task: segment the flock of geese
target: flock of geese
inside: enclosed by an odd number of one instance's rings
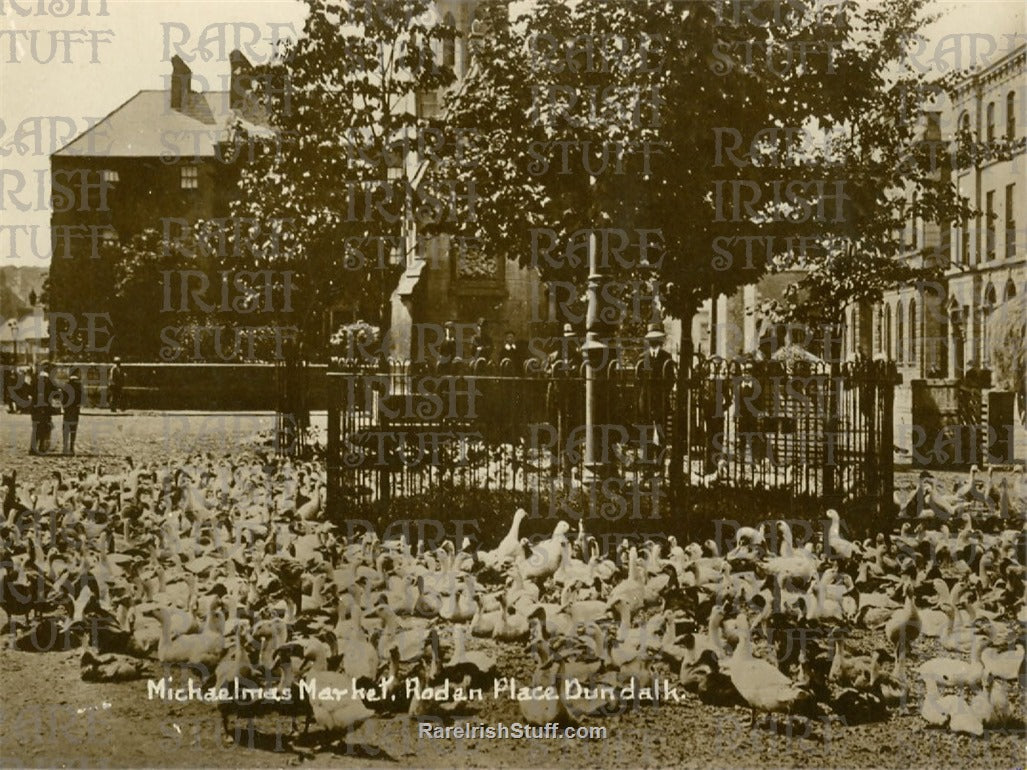
[[[397,714],[449,718],[480,708],[480,701],[440,696],[461,688],[511,696],[526,721],[538,724],[598,719],[657,700],[739,707],[757,715],[774,713],[866,723],[917,711],[929,725],[979,736],[989,729],[1022,729],[1025,676],[1025,501],[1022,472],[993,497],[975,476],[943,500],[926,477],[902,508],[898,530],[861,542],[847,539],[837,512],[827,511],[821,537],[799,543],[786,520],[739,528],[726,542],[626,541],[606,555],[582,524],[559,521],[547,538],[533,541],[520,534],[526,511],[517,510],[503,539],[490,550],[475,550],[469,541],[430,544],[380,539],[373,531],[348,539],[324,519],[325,480],[321,466],[248,454],[234,459],[195,455],[176,465],[136,465],[130,457],[118,472],[85,471],[68,478],[57,472],[34,488],[7,474],[0,542],[0,601],[18,649],[42,651],[81,646],[81,675],[87,681],[116,681],[165,675],[231,693],[216,701],[228,737],[231,723],[279,714],[334,741],[367,722]],[[351,697],[313,697],[320,692],[351,693]],[[556,697],[520,697],[524,693],[556,692]],[[531,666],[523,681],[510,669]]]

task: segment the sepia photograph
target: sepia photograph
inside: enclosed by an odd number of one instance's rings
[[[0,766],[17,768],[1022,768],[1027,761],[1027,11],[1019,0],[0,0]]]

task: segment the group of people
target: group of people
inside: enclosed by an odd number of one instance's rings
[[[444,324],[444,337],[437,350],[436,365],[441,373],[463,360],[472,361],[483,359],[489,362],[495,362],[502,365],[504,361],[509,361],[515,372],[522,372],[524,364],[528,357],[526,341],[517,339],[513,331],[507,331],[503,344],[497,350],[492,338],[487,319],[479,318],[475,324],[475,329],[469,344],[461,344],[457,337],[455,322],[449,321]]]
[[[637,417],[641,423],[662,426],[668,417],[670,409],[670,394],[673,388],[671,370],[667,367],[674,364],[673,356],[663,347],[666,337],[662,324],[654,323],[649,325],[644,338],[645,346],[636,370],[639,382],[638,392]],[[562,338],[557,342],[546,363],[546,371],[550,378],[547,400],[550,405],[550,412],[564,412],[571,415],[570,424],[575,424],[574,412],[582,406],[574,388],[561,388],[561,380],[580,377],[583,360],[583,351],[579,343],[579,336],[570,323],[564,325]],[[563,390],[569,395],[560,396]],[[562,409],[561,402],[568,402]]]
[[[18,370],[13,364],[4,366],[3,397],[9,413],[28,410],[31,420],[30,455],[52,454],[55,448],[53,439],[54,417],[60,415],[62,419],[62,454],[74,455],[79,422],[84,399],[84,393],[80,374],[73,371],[64,382],[58,382],[54,375],[52,364],[44,362],[35,367]],[[115,357],[108,374],[107,389],[108,406],[112,412],[124,410],[123,395],[126,376],[119,357]]]
[[[444,324],[444,338],[437,348],[436,365],[441,372],[461,361],[475,361],[480,359],[501,364],[508,362],[515,373],[523,373],[523,366],[530,356],[526,341],[518,338],[513,331],[507,331],[501,346],[496,350],[486,318],[479,318],[475,324],[475,330],[468,345],[458,339],[455,322],[449,321]],[[562,336],[555,340],[545,364],[546,372],[553,373],[562,370],[576,369],[583,362],[579,337],[572,324],[568,323],[563,326]],[[645,339],[644,370],[656,373],[656,377],[662,377],[665,363],[672,360],[671,355],[662,347],[666,336],[660,323],[649,324]]]
[[[31,417],[31,434],[29,455],[49,454],[52,450],[53,417],[59,413],[62,417],[62,453],[68,455],[74,455],[79,420],[83,398],[81,379],[77,373],[72,373],[64,383],[58,383],[51,374],[50,368],[46,363],[39,367],[34,378],[28,384],[30,413]]]
[[[582,424],[584,404],[581,382],[586,349],[582,342],[582,335],[569,323],[565,323],[561,334],[551,339],[548,355],[537,363],[548,381],[545,388],[545,412],[549,423],[567,430]],[[666,337],[662,323],[651,323],[644,336],[644,348],[637,367],[637,404],[632,405],[632,419],[661,431],[666,430],[671,411],[671,394],[673,390],[673,357],[664,347]],[[499,364],[499,375],[524,375],[526,362],[531,358],[527,343],[508,330],[501,345],[495,347],[485,318],[477,320],[469,344],[457,336],[458,325],[448,321],[444,326],[444,338],[437,350],[436,367],[440,374],[454,373],[458,363],[483,359],[492,364]],[[606,397],[601,395],[600,416],[605,419],[625,418],[624,410]],[[522,394],[515,390],[508,393],[515,414]]]

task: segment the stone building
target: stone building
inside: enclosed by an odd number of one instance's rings
[[[1027,163],[1027,122],[1024,104],[1027,97],[1027,45],[1021,45],[962,78],[932,112],[925,113],[925,139],[955,143],[958,131],[968,131],[977,143],[998,143],[1004,150],[993,160],[976,154],[959,167],[939,169],[982,215],[953,227],[913,219],[898,236],[905,246],[899,257],[916,266],[936,265],[945,268],[941,282],[890,289],[875,307],[853,306],[846,309],[845,355],[851,357],[860,349],[871,357],[895,361],[903,381],[896,391],[896,445],[915,460],[927,433],[943,425],[972,420],[989,421],[988,390],[1011,387],[1010,383],[987,382],[994,342],[990,337],[989,318],[1005,303],[1023,302],[1027,275],[1027,250],[1023,218]],[[1011,422],[1014,435],[1007,456],[1025,457],[1023,403],[1001,420]],[[980,405],[961,403],[961,390],[968,376],[986,384]],[[930,462],[926,452],[918,459]]]
[[[156,229],[169,245],[192,242],[190,231],[197,221],[227,217],[230,199],[235,193],[239,164],[245,160],[245,152],[229,148],[232,128],[238,120],[249,126],[262,126],[267,120],[256,100],[248,97],[250,64],[239,51],[230,53],[231,76],[229,90],[198,92],[189,66],[177,55],[173,57],[166,90],[142,90],[51,156],[53,254],[50,269],[50,310],[75,315],[106,312],[109,293],[119,274],[119,265],[109,264],[102,254],[104,242],[129,243],[133,236],[148,228]]]
[[[1027,45],[1021,45],[990,66],[969,76],[958,85],[952,95],[953,125],[969,129],[980,142],[1004,138],[1010,145],[1010,157],[975,164],[958,170],[956,177],[958,188],[983,215],[956,228],[951,240],[950,267],[947,276],[946,314],[949,376],[959,377],[973,364],[989,369],[991,350],[987,321],[997,305],[1022,295],[1027,275],[1027,245],[1024,233],[1025,174],[1027,170],[1027,123],[1024,103],[1027,96]]]
[[[509,330],[522,340],[534,337],[557,321],[536,270],[521,267],[516,261],[490,255],[444,236],[418,239],[416,224],[411,221],[407,224],[408,243],[406,264],[392,297],[389,354],[397,359],[414,360],[425,354],[424,346],[432,343],[439,327],[448,321],[466,325],[466,331],[479,318],[486,319],[497,342]],[[459,34],[455,40],[443,46],[439,53],[444,62],[452,67],[461,80],[472,66],[474,49],[488,33],[485,25],[474,17],[481,4],[476,0],[437,0],[436,6],[440,19],[454,24]],[[430,117],[440,114],[444,95],[440,92],[418,95],[417,111]],[[406,170],[415,185],[424,169],[416,166]]]

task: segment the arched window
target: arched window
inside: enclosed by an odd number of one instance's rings
[[[961,131],[970,132],[970,117],[968,112],[963,112],[960,118],[959,123],[959,128]]]
[[[1015,92],[1011,91],[1007,94],[1006,101],[1006,136],[1007,140],[1011,141],[1015,139],[1016,129],[1015,102]]]
[[[1014,196],[1015,198],[1015,184],[1007,184],[1005,194],[1005,220],[1004,224],[1005,234],[1005,254],[1006,258],[1014,258],[1017,250],[1015,207]]]
[[[887,359],[893,359],[892,327],[891,318],[891,306],[886,304],[884,307],[884,323],[883,338],[884,352]]]
[[[909,362],[913,364],[917,363],[917,332],[916,303],[915,299],[911,299],[908,310],[908,346]]]
[[[986,137],[988,142],[993,142],[995,138],[995,106],[994,102],[989,102],[986,109]]]
[[[898,363],[904,363],[904,318],[902,301],[900,300],[896,307],[896,339],[895,343],[896,349],[896,353],[895,358]]]
[[[1011,299],[1016,296],[1016,288],[1014,282],[1010,277],[1007,282],[1005,287],[1004,294],[1004,301],[1007,301]]]
[[[949,332],[951,375],[958,377],[964,372],[966,347],[965,333],[964,312],[957,300],[952,296],[949,305]]]
[[[449,37],[443,41],[443,65],[454,69],[456,63],[456,42],[455,37]],[[444,19],[444,25],[448,28],[454,30],[453,34],[455,35],[455,19],[452,13],[447,13]]]

